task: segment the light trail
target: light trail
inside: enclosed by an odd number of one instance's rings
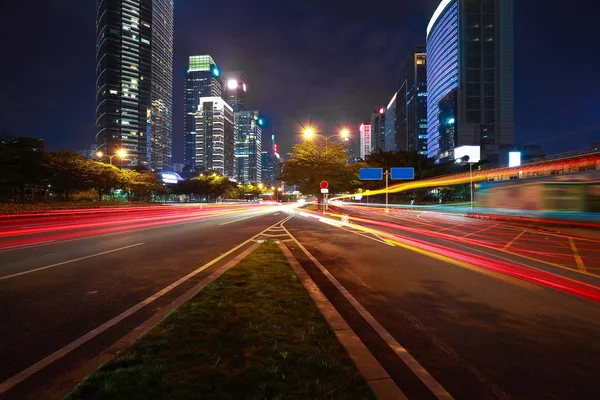
[[[439,259],[439,256],[446,257],[445,261],[456,260],[538,285],[568,293],[591,300],[600,302],[600,287],[539,269],[464,251],[387,231],[367,227],[354,223],[342,224],[340,221],[325,217],[320,213],[308,212],[304,209],[299,215],[324,223],[328,218],[327,225],[350,227],[358,230],[376,235],[389,240],[400,247]],[[351,220],[362,222],[366,224],[404,230],[429,236],[444,237],[456,241],[456,237],[442,233],[433,235],[427,231],[418,228],[404,227],[381,221],[369,220],[364,218],[350,217]]]

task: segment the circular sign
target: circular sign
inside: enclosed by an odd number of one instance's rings
[[[323,189],[327,189],[328,187],[328,182],[326,181],[321,181],[320,184],[320,188]]]

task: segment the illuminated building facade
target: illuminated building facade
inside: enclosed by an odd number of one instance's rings
[[[513,0],[443,0],[434,14],[427,29],[427,81],[428,89],[427,106],[428,156],[440,162],[454,159],[453,148],[462,145],[480,145],[482,149],[482,158],[492,163],[498,163],[500,146],[514,143]],[[454,143],[444,143],[444,132],[448,131],[448,121],[440,117],[443,112],[448,113],[449,96],[454,91],[456,95],[455,108],[453,115]]]
[[[97,0],[96,35],[96,148],[107,157],[122,148],[128,154],[119,162],[126,168],[140,165],[150,167],[158,171],[170,169],[172,162],[172,114],[173,50],[173,0]]]
[[[385,145],[385,137],[386,115],[386,110],[383,106],[372,111],[371,117],[371,153],[375,153],[379,151],[384,149]]]
[[[239,71],[234,72],[228,72],[224,74],[225,94],[225,99],[235,112],[241,111],[245,111],[246,95],[248,87],[247,78],[246,73]]]
[[[198,110],[200,97],[222,97],[223,91],[221,75],[221,71],[211,56],[207,55],[189,56],[189,65],[186,73],[185,86],[185,118],[184,122],[185,140],[184,159],[187,166],[194,168],[196,167],[195,151],[196,147],[196,125],[195,116]]]
[[[386,124],[385,124],[384,147],[383,151],[396,151],[396,134],[397,130],[396,125],[397,101],[398,91],[392,97],[389,103],[386,108],[386,113],[385,118]]]
[[[399,88],[396,111],[396,150],[414,151],[427,156],[427,63],[426,50],[425,46],[416,46],[413,52],[411,52],[401,67],[399,75]]]
[[[261,158],[262,138],[262,129],[263,121],[259,116],[259,111],[241,111],[234,113],[235,127],[235,176],[238,182],[247,183],[254,183],[261,182],[262,174],[262,162]]]
[[[371,123],[364,123],[360,125],[359,132],[360,139],[359,150],[359,157],[364,160],[366,156],[371,153]]]
[[[196,168],[202,171],[210,172],[213,171],[229,178],[234,178],[235,173],[234,169],[235,165],[234,158],[235,148],[234,125],[234,116],[232,108],[220,97],[204,97],[199,100],[199,108],[196,114]]]

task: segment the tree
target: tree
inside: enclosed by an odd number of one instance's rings
[[[315,140],[294,145],[292,153],[289,154],[290,159],[284,163],[283,173],[278,178],[287,185],[296,185],[301,192],[307,194],[320,194],[319,183],[324,180],[328,182],[332,193],[352,191],[359,186],[358,175],[360,164],[348,164],[348,156],[344,144],[325,140]]]
[[[123,172],[115,166],[99,162],[92,161],[90,168],[90,177],[93,183],[93,185],[98,194],[98,201],[101,201],[103,194],[110,193],[112,197],[112,190],[116,188],[122,188],[125,183],[125,177]]]
[[[77,152],[62,150],[63,151],[46,153],[46,159],[45,163],[48,173],[48,177],[54,190],[65,194],[65,198],[68,202],[70,193],[75,190],[83,190],[92,188],[94,183],[91,160],[87,159]]]

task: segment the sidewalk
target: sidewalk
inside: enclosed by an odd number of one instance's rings
[[[170,314],[138,341],[84,380],[67,398],[72,399],[144,399],[161,398],[196,399],[200,394],[203,399],[289,398],[294,399],[375,399],[374,395],[350,357],[313,301],[292,270],[285,256],[277,246],[271,243],[265,243],[238,264],[223,274],[188,301]]]

